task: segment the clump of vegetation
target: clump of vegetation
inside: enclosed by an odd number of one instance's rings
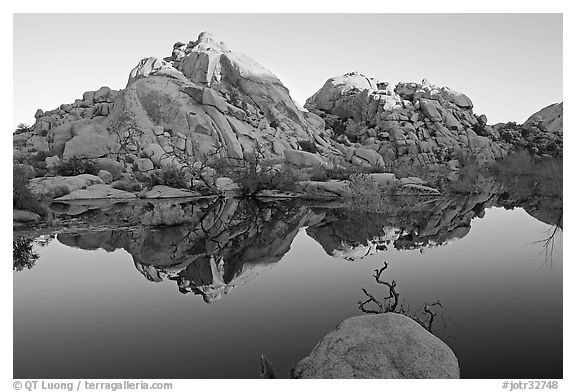
[[[316,167],[312,169],[310,180],[315,181],[342,180],[348,180],[352,175],[359,174],[367,174],[384,172],[384,168],[373,166],[357,166],[345,163],[334,164],[330,167]]]
[[[521,175],[526,174],[548,176],[562,178],[563,171],[562,168],[562,160],[556,159],[546,159],[533,156],[526,150],[511,153],[504,159],[496,162],[490,167],[490,171],[495,175],[504,174]]]
[[[164,185],[175,188],[182,188],[189,189],[189,183],[184,172],[173,167],[168,168],[163,168],[151,174],[148,181],[148,184],[150,187],[158,185]]]
[[[519,151],[508,155],[505,159],[497,162],[491,166],[491,174],[494,175],[497,181],[504,184],[514,193],[520,195],[543,195],[562,198],[563,188],[563,164],[562,159],[544,158],[534,156],[526,151]]]
[[[521,125],[511,122],[502,125],[498,130],[502,139],[508,143],[512,144],[515,151],[527,150],[532,154],[541,156],[546,155],[557,158],[563,156],[563,142],[562,133],[547,130],[541,121],[535,120],[527,124]]]
[[[97,167],[94,162],[90,159],[84,158],[74,157],[62,162],[58,168],[57,171],[58,174],[64,176],[74,176],[82,174],[88,174],[97,175],[98,172]]]
[[[365,173],[356,173],[349,177],[350,184],[349,185],[350,191],[348,196],[346,199],[347,204],[357,209],[368,210],[372,210],[375,204],[380,198],[381,191],[378,185],[371,176]]]
[[[264,166],[257,167],[250,167],[245,171],[237,171],[234,176],[233,180],[237,183],[245,195],[252,195],[264,190],[294,191],[296,182],[300,180],[294,170],[290,168],[277,169]]]
[[[236,165],[232,165],[230,158],[226,157],[227,158],[219,158],[214,161],[210,166],[214,169],[218,177],[226,176],[230,175],[230,171],[235,169]]]
[[[155,205],[153,209],[144,213],[142,217],[142,223],[146,225],[162,225],[169,226],[192,222],[192,218],[188,216],[179,204],[166,204],[164,203]]]
[[[34,240],[22,237],[18,237],[17,239],[13,240],[13,271],[21,271],[25,269],[31,269],[39,257],[37,253],[33,251],[33,241]]]
[[[45,217],[48,213],[47,200],[45,200],[32,193],[29,188],[30,172],[25,166],[17,164],[13,166],[13,208],[33,212]]]
[[[32,127],[28,126],[27,124],[21,123],[20,123],[14,132],[15,136],[16,135],[32,131]]]
[[[35,176],[43,176],[47,174],[48,170],[46,164],[46,158],[55,156],[57,152],[51,151],[38,151],[37,153],[32,155],[26,159],[26,163],[32,166],[35,170]]]
[[[239,164],[229,171],[228,176],[238,184],[244,195],[248,196],[253,195],[263,190],[293,191],[296,187],[296,182],[300,181],[301,179],[297,172],[290,167],[275,167],[274,162],[265,158],[261,150],[257,149],[254,154],[246,154],[243,161],[239,162]]]

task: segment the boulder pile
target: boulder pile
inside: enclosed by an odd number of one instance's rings
[[[425,167],[434,164],[446,164],[456,166],[468,155],[473,154],[480,165],[504,157],[508,147],[498,142],[498,135],[491,127],[486,125],[486,116],[477,116],[472,112],[473,106],[472,101],[465,95],[452,90],[447,87],[438,87],[425,80],[420,83],[398,83],[394,88],[386,82],[382,82],[355,72],[342,75],[330,78],[319,91],[307,100],[305,108],[322,117],[328,127],[332,128],[337,141],[348,146],[353,144],[366,150],[379,153],[386,165],[402,159],[410,163],[417,163]]]
[[[436,86],[425,80],[420,83],[399,83],[393,88],[390,84],[353,72],[331,78],[307,101],[303,110],[294,103],[288,90],[273,73],[245,55],[232,51],[211,34],[203,32],[194,41],[174,43],[171,55],[162,59],[151,57],[142,59],[130,72],[125,89],[118,91],[105,87],[84,93],[81,99],[47,112],[37,110],[35,123],[30,130],[14,134],[14,156],[19,159],[35,155],[48,170],[75,158],[98,159],[116,162],[114,177],[170,168],[188,171],[193,178],[199,170],[222,163],[233,163],[257,156],[298,167],[317,167],[330,168],[341,165],[386,169],[402,163],[427,167],[443,165],[456,169],[472,156],[481,165],[504,157],[510,149],[536,146],[535,153],[546,152],[551,141],[561,148],[561,135],[550,133],[562,127],[562,104],[546,108],[529,123],[539,122],[529,130],[531,136],[526,143],[517,143],[518,129],[512,132],[505,126],[489,126],[485,115],[475,116],[470,98],[447,87]]]

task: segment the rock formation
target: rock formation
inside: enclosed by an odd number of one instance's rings
[[[460,372],[457,358],[448,346],[409,317],[394,313],[352,317],[341,322],[336,329],[327,334],[314,348],[309,356],[300,361],[291,372],[291,377],[317,379],[323,378],[356,379],[376,378],[381,379],[428,379],[459,378]]]
[[[82,98],[50,111],[37,110],[36,121],[31,130],[14,135],[15,159],[40,153],[47,168],[57,167],[61,162],[76,158],[105,159],[118,163],[120,172],[129,176],[136,171],[145,173],[160,168],[176,167],[197,175],[195,168],[216,164],[219,160],[233,162],[257,155],[305,167],[330,167],[341,164],[383,168],[403,162],[425,166],[440,164],[456,168],[470,155],[482,164],[503,157],[509,149],[519,145],[513,137],[503,140],[498,129],[487,125],[486,116],[475,116],[471,99],[446,87],[435,86],[425,80],[420,83],[398,83],[395,87],[354,72],[332,78],[305,103],[306,111],[299,109],[290,97],[288,90],[274,74],[245,55],[232,51],[208,33],[201,33],[195,41],[174,43],[171,55],[163,59],[143,58],[129,74],[126,88],[117,92],[106,87],[84,93]],[[562,104],[548,107],[534,116],[543,117],[535,137],[562,127]]]
[[[454,91],[447,87],[434,86],[424,79],[421,83],[399,83],[393,88],[386,82],[382,82],[354,72],[330,78],[319,91],[306,101],[305,108],[323,118],[327,126],[333,129],[337,141],[378,153],[387,165],[401,160],[411,164],[418,164],[424,167],[435,164],[447,164],[455,167],[460,165],[466,156],[473,155],[481,165],[503,157],[508,150],[507,146],[498,143],[498,136],[487,123],[485,115],[477,117],[474,113],[472,101],[465,95]]]
[[[524,125],[528,125],[534,122],[540,122],[548,131],[563,133],[563,102],[560,103],[552,104],[542,109],[531,116],[527,119]]]
[[[149,58],[142,59],[130,73],[126,89],[117,92],[106,87],[84,94],[83,99],[48,112],[38,111],[32,133],[18,136],[18,140],[25,140],[25,147],[19,142],[19,153],[25,155],[39,151],[55,153],[60,159],[109,157],[122,163],[126,172],[174,166],[178,168],[189,167],[195,162],[213,163],[219,159],[243,159],[246,154],[260,153],[266,157],[284,158],[284,150],[301,150],[299,142],[314,143],[320,151],[339,154],[330,145],[328,136],[324,134],[323,121],[315,115],[298,109],[290,97],[287,89],[275,75],[245,55],[231,51],[209,33],[201,33],[196,41],[175,44],[172,55],[164,60]]]

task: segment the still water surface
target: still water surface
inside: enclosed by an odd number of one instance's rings
[[[542,242],[550,233],[551,226],[532,217],[520,208],[509,210],[493,207],[471,221],[469,231],[443,245],[400,250],[391,245],[377,252],[346,248],[338,250],[320,234],[308,235],[307,226],[295,228],[292,242],[289,232],[280,232],[289,238],[275,247],[290,247],[254,266],[245,265],[237,275],[236,283],[213,297],[197,295],[184,288],[191,278],[171,278],[179,268],[163,266],[156,272],[145,266],[140,254],[134,256],[118,246],[110,246],[110,238],[98,242],[106,233],[80,235],[72,239],[60,235],[45,246],[33,246],[39,257],[33,267],[14,273],[14,378],[257,378],[259,373],[259,358],[262,353],[271,361],[280,377],[288,377],[290,368],[308,354],[319,340],[345,318],[361,314],[357,302],[366,299],[361,288],[383,298],[387,293],[372,277],[375,270],[389,263],[383,277],[396,282],[403,304],[415,312],[424,303],[439,300],[443,305],[431,331],[451,347],[459,360],[462,378],[562,378],[562,233],[557,231],[554,249],[546,253]],[[163,234],[163,241],[180,237],[169,231]],[[204,260],[209,269],[219,264]],[[183,256],[197,254],[190,248]],[[201,270],[192,276],[211,274]]]

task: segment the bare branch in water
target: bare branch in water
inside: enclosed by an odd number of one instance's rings
[[[388,288],[388,295],[383,298],[383,302],[378,300],[364,288],[361,289],[368,298],[366,301],[358,301],[359,309],[366,313],[374,314],[378,314],[391,312],[405,315],[411,318],[420,324],[429,331],[431,331],[432,325],[437,315],[433,310],[434,307],[443,307],[439,300],[438,300],[431,304],[425,303],[419,307],[413,315],[408,314],[409,310],[408,306],[401,305],[398,310],[400,295],[396,290],[396,281],[389,282],[382,279],[382,274],[388,268],[388,263],[385,261],[382,268],[374,270],[374,277],[377,283],[384,285]],[[417,317],[416,315],[419,311],[428,316],[428,320],[423,320]],[[371,303],[375,304],[378,308],[378,310],[370,309],[366,308],[365,306]]]
[[[423,313],[425,313],[429,315],[430,316],[428,322],[424,324],[424,327],[429,331],[431,331],[431,328],[436,315],[432,310],[433,307],[436,306],[442,307],[442,305],[439,300],[429,305],[425,303]]]
[[[362,288],[362,289],[364,293],[368,298],[369,299],[363,302],[359,301],[359,307],[363,312],[368,313],[377,314],[384,313],[384,309],[382,303],[378,301],[375,297],[368,293],[366,289]],[[375,303],[378,307],[378,311],[367,309],[364,306],[372,302]]]

